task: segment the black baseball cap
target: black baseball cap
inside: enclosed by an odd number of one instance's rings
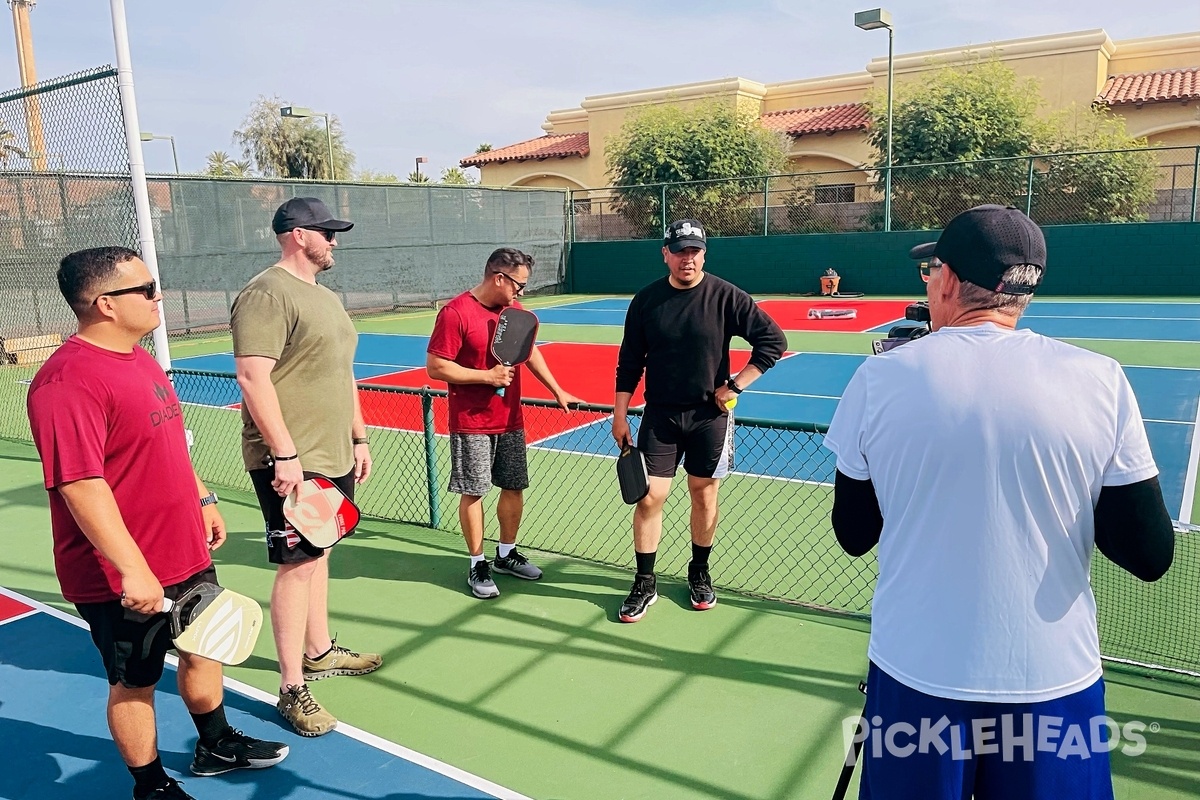
[[[678,253],[688,247],[696,247],[702,250],[706,249],[706,234],[702,224],[694,219],[682,219],[669,224],[664,237],[664,245],[673,253]]]
[[[1023,295],[1034,293],[1040,284],[1046,265],[1046,246],[1042,231],[1029,217],[1013,206],[980,205],[959,214],[950,220],[937,241],[918,245],[910,250],[910,257],[917,260],[925,260],[933,256],[951,268],[959,278],[998,293]],[[1020,265],[1031,265],[1040,268],[1038,279],[1034,284],[1012,284],[1003,282],[1002,276],[1007,269]]]
[[[310,197],[296,197],[285,202],[276,210],[272,223],[272,228],[277,235],[299,228],[343,232],[352,229],[354,222],[335,219],[326,204],[321,199]]]

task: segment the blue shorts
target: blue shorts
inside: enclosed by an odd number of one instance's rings
[[[860,800],[1012,800],[1113,800],[1109,750],[1121,744],[1119,730],[1115,737],[1104,709],[1104,684],[1101,678],[1085,689],[1058,699],[1035,703],[1006,703],[961,701],[930,696],[901,684],[872,663],[869,671],[865,718],[869,726],[862,746]]]

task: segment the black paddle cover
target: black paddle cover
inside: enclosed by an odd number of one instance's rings
[[[631,505],[638,503],[649,492],[648,474],[643,453],[635,447],[629,447],[624,449],[617,459],[616,466],[617,475],[623,501]]]
[[[499,317],[491,348],[493,354],[500,363],[509,366],[523,363],[529,359],[536,340],[539,322],[535,314],[526,310],[514,307],[508,307],[502,311]]]

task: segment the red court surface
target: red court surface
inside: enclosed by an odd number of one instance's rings
[[[823,298],[789,300],[763,300],[757,304],[785,330],[848,332],[864,332],[883,324],[904,318],[904,308],[913,301],[901,300],[854,300]],[[808,310],[815,309],[855,309],[858,315],[852,319],[808,319]]]
[[[619,346],[605,344],[549,343],[538,348],[559,384],[566,390],[588,403],[613,404],[615,373]],[[360,395],[365,421],[369,426],[418,431],[423,429],[420,396],[374,391],[362,388]],[[584,411],[563,412],[526,407],[524,414],[528,441],[537,441],[604,418],[607,414]],[[444,382],[432,380],[423,368],[367,379],[361,383],[416,388],[425,386],[444,391],[448,388]],[[523,368],[522,397],[550,400],[553,396],[527,369]],[[434,427],[438,434],[448,434],[447,412],[444,398],[436,398],[434,404]],[[750,352],[745,350],[731,350],[731,372],[739,372],[749,360]],[[635,406],[645,403],[640,385],[631,402]]]
[[[0,594],[0,622],[19,616],[34,610],[33,607],[10,597],[6,595]]]

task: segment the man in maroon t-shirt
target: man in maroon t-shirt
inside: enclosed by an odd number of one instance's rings
[[[501,365],[492,355],[490,347],[500,313],[508,306],[520,307],[517,298],[524,290],[535,262],[532,256],[512,248],[499,248],[489,256],[481,283],[447,303],[438,314],[427,350],[427,371],[431,378],[448,383],[452,472],[448,491],[460,494],[459,518],[471,560],[467,583],[475,597],[486,599],[500,595],[491,575],[492,567],[482,554],[484,525],[482,499],[494,484],[501,489],[497,510],[500,532],[494,570],[528,580],[538,580],[543,573],[515,548],[523,507],[523,491],[529,484],[521,400],[521,368]],[[550,390],[564,411],[580,400],[560,388],[536,346],[527,364],[534,376]],[[498,387],[507,387],[503,396],[496,393]]]
[[[154,693],[172,643],[161,616],[164,596],[174,600],[200,582],[217,583],[210,553],[223,543],[227,534],[215,499],[192,469],[179,401],[163,369],[137,342],[160,325],[159,289],[146,264],[131,249],[111,247],[74,252],[63,259],[57,276],[62,294],[78,317],[78,330],[41,366],[30,387],[27,403],[33,438],[42,459],[51,512],[55,567],[64,598],[75,604],[101,654],[109,682],[108,719],[113,741],[135,780],[134,798],[190,798],[166,773],[157,752]],[[204,777],[236,769],[270,767],[287,757],[287,745],[250,738],[230,726],[225,718],[221,664],[180,652],[177,677],[180,693],[200,733],[190,771]]]

